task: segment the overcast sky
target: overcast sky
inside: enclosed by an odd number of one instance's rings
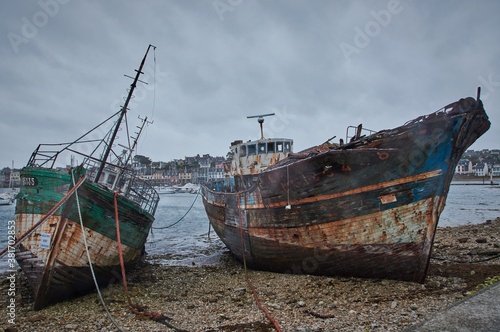
[[[139,115],[155,122],[147,128],[137,152],[156,161],[168,161],[198,154],[226,155],[230,142],[237,139],[257,139],[260,135],[257,121],[246,116],[274,112],[277,116],[266,120],[265,136],[293,138],[296,151],[324,142],[332,136],[345,137],[346,126],[361,124],[370,129],[377,130],[395,127],[421,115],[431,113],[460,98],[476,95],[476,88],[481,85],[483,102],[492,122],[490,130],[473,145],[473,149],[500,148],[500,1],[387,1],[239,0],[101,1],[59,0],[16,1],[1,0],[0,5],[1,54],[0,69],[0,168],[9,167],[14,159],[16,168],[23,167],[38,144],[71,141],[117,111],[131,81],[122,75],[134,75],[149,43],[158,47],[147,59],[144,79],[149,85],[140,85],[127,117],[133,121]]]

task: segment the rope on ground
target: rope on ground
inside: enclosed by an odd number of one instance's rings
[[[113,324],[119,331],[123,331],[123,330],[114,319],[109,310],[104,300],[97,281],[93,267],[90,255],[85,229],[83,224],[83,220],[80,207],[79,198],[77,192],[75,192],[76,203],[81,227],[83,241],[85,246],[86,253],[93,280],[100,300],[106,312],[108,317]],[[75,181],[73,171],[72,174],[72,181],[74,186]],[[86,176],[84,174],[83,178]]]
[[[200,193],[200,191],[199,189],[191,205],[183,216],[178,220],[170,225],[161,227],[152,227],[152,229],[164,229],[169,228],[177,224],[184,219],[191,210],[193,207]]]
[[[126,278],[126,274],[124,262],[121,242],[119,222],[118,203],[117,199],[118,197],[118,192],[115,190],[114,197],[115,220],[116,226],[116,230],[118,249],[119,256],[121,269],[122,278],[125,294],[132,313],[161,323],[172,329],[176,331],[185,332],[185,331],[174,326],[166,322],[166,320],[170,320],[172,319],[160,313],[156,312],[151,312],[140,306],[138,304],[132,303],[131,297],[129,293]]]
[[[260,310],[264,312],[265,315],[270,321],[273,324],[276,331],[281,332],[281,329],[278,323],[265,307],[263,306],[258,297],[257,292],[252,283],[249,277],[246,262],[245,246],[243,232],[242,218],[242,214],[240,206],[240,192],[238,192],[237,197],[237,202],[239,218],[240,234],[241,241],[242,247],[242,253],[245,276],[247,283],[251,290],[255,301]]]
[[[461,260],[457,260],[439,257],[436,257],[432,256],[431,259],[443,261],[447,262],[460,263],[465,263],[463,264],[472,263],[479,263],[489,261],[500,257],[500,254],[497,255],[483,259],[471,261],[472,260],[465,260],[467,261]]]
[[[64,197],[45,214],[42,218],[23,234],[18,238],[16,240],[13,245],[7,247],[0,252],[0,258],[6,254],[10,248],[16,247],[37,229],[41,226],[41,224],[54,214],[60,206],[66,202],[70,197],[83,183],[85,179],[85,175],[83,175],[79,181],[72,187]]]

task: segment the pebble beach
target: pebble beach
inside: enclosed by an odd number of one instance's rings
[[[290,331],[301,332],[324,331],[401,331],[430,317],[500,278],[500,217],[481,224],[438,228],[427,278],[423,284],[398,281],[283,274],[261,271],[247,270],[228,253],[223,255],[220,264],[204,266],[193,262],[193,266],[166,266],[145,261],[127,271],[128,291],[136,313],[131,310],[122,283],[118,281],[101,290],[104,307],[96,292],[37,311],[32,310],[31,291],[22,271],[16,273],[16,305],[14,325],[5,312],[0,317],[1,331],[205,331]],[[0,284],[2,294],[7,294],[9,286],[7,275],[3,275]],[[269,314],[259,308],[258,302]],[[4,308],[9,304],[2,300]]]

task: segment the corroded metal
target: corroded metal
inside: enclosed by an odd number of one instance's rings
[[[235,256],[251,267],[280,272],[396,279],[421,282],[425,279],[437,223],[445,202],[455,166],[465,150],[490,127],[490,123],[480,100],[468,98],[449,105],[438,112],[423,116],[395,129],[379,131],[368,136],[357,135],[350,143],[340,145],[325,143],[297,153],[288,151],[268,165],[259,164],[264,160],[271,161],[274,155],[240,155],[238,150],[243,146],[287,139],[270,139],[244,143],[240,141],[232,145],[233,157],[229,177],[222,182],[205,184],[202,191],[205,208],[210,221],[218,235]],[[249,165],[254,165],[255,172],[249,170]]]
[[[289,139],[263,139],[265,138],[255,141],[251,141],[244,143],[241,141],[232,142],[230,149],[230,153],[233,157],[228,168],[232,176],[243,175],[256,174],[260,173],[270,166],[275,164],[285,158],[293,149],[293,141]]]
[[[75,197],[70,198],[54,215],[50,217],[33,233],[22,242],[16,252],[16,259],[29,280],[34,292],[34,309],[39,309],[56,302],[78,296],[95,289],[83,236],[85,232],[90,257],[99,283],[106,285],[120,275],[120,271],[113,202],[113,192],[87,181],[77,191],[80,205],[77,204]],[[50,169],[23,168],[20,175],[26,178],[36,178],[37,186],[23,186],[17,199],[15,220],[16,220],[16,236],[19,237],[40,220],[53,205],[66,194],[58,189],[64,181],[71,182],[70,174]],[[118,204],[123,255],[125,263],[132,263],[139,257],[143,249],[150,229],[154,220],[153,216],[141,209],[124,197],[119,197]],[[83,230],[80,222],[80,214],[82,216]]]
[[[122,121],[128,110],[127,106],[141,74],[148,52],[155,46],[149,45],[132,84],[125,102],[120,111],[71,143],[49,144],[40,144],[31,156],[26,167],[21,170],[21,187],[17,199],[15,217],[17,242],[16,259],[30,282],[34,295],[34,310],[40,309],[53,303],[80,295],[95,289],[95,281],[100,285],[106,285],[120,275],[120,264],[115,213],[117,208],[122,244],[123,259],[126,264],[132,264],[142,252],[154,219],[154,215],[159,201],[159,196],[152,186],[139,178],[131,168],[130,161],[147,119],[141,119],[143,123],[132,144],[119,154],[113,150]],[[115,116],[119,117],[106,135],[99,140],[87,137]],[[57,163],[66,164],[69,159],[73,162],[76,155],[82,163],[75,167],[58,168]],[[115,206],[115,191],[118,198]],[[76,188],[76,181],[81,185]]]

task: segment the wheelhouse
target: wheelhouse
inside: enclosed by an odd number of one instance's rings
[[[231,176],[240,175],[258,174],[263,171],[268,167],[287,157],[289,153],[293,152],[293,140],[284,138],[271,138],[254,141],[249,141],[244,143],[241,140],[232,142],[230,147],[232,158],[229,171]]]

